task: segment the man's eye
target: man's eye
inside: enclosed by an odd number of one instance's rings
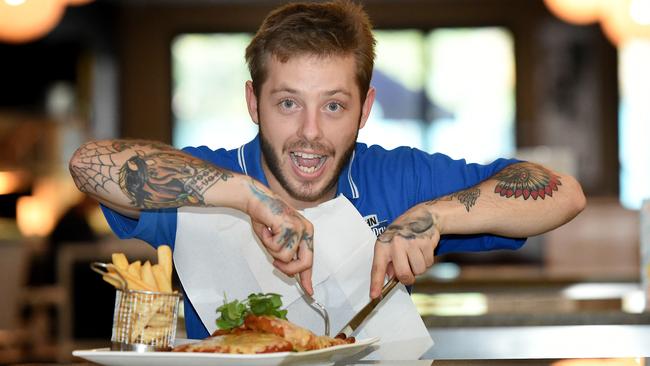
[[[291,100],[287,99],[282,101],[281,102],[281,106],[286,109],[290,109],[294,107],[295,106],[295,102]]]
[[[334,102],[332,102],[327,105],[327,107],[328,111],[332,112],[336,112],[343,108],[342,107],[341,104]]]

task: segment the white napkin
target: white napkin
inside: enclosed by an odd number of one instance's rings
[[[228,301],[245,298],[252,292],[272,292],[280,294],[288,313],[288,319],[319,334],[324,334],[324,323],[320,314],[305,302],[295,279],[284,275],[272,266],[272,260],[252,230],[249,217],[240,211],[223,208],[180,208],[178,214],[174,260],[177,271],[186,293],[209,332],[216,330],[216,308],[223,304],[225,295]],[[369,301],[370,274],[376,238],[359,213],[343,195],[301,213],[314,224],[314,255],[313,274],[314,298],[326,307],[330,316],[332,333],[338,331]],[[393,292],[375,311],[358,332],[357,339],[377,336],[381,338],[379,347],[365,358],[399,360],[418,359],[434,344],[404,286],[399,284],[398,290]]]

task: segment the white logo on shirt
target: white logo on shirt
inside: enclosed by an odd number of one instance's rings
[[[379,220],[376,214],[372,214],[372,215],[365,216],[364,219],[373,232],[377,237],[383,233],[386,229],[387,225],[386,224],[387,220],[379,221]]]

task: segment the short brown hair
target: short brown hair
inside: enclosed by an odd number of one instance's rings
[[[355,56],[357,84],[363,101],[370,85],[375,55],[375,42],[370,21],[367,14],[361,6],[348,0],[337,0],[324,3],[292,3],[275,9],[265,19],[246,50],[246,58],[256,96],[259,97],[262,85],[267,78],[266,61],[272,56],[284,63],[292,57],[308,54],[320,56],[349,55]]]

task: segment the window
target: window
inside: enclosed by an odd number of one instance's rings
[[[650,135],[650,85],[650,41],[639,41],[629,43],[619,49],[619,77],[620,93],[619,116],[619,155],[621,167],[620,176],[620,195],[622,204],[629,209],[640,209],[643,199],[650,198],[650,144],[646,141]]]
[[[359,136],[360,141],[391,147],[402,145],[417,147],[429,152],[442,152],[456,159],[463,158],[473,162],[486,162],[501,156],[513,156],[515,148],[514,116],[515,112],[515,78],[514,48],[511,33],[501,28],[437,29],[427,33],[416,31],[377,31],[377,61],[372,83],[377,89],[377,99],[371,119]]]
[[[251,122],[246,108],[244,85],[249,78],[249,73],[244,60],[244,51],[251,38],[249,34],[230,34],[188,35],[178,36],[172,43],[172,70],[173,74],[172,99],[173,124],[172,139],[174,146],[179,147],[204,145],[214,148],[235,148],[253,138],[257,131],[256,125]]]
[[[415,30],[376,31],[377,45],[377,56],[372,84],[377,90],[377,96],[369,121],[359,134],[359,141],[391,148],[404,145],[416,147],[429,152],[442,152],[454,158],[464,158],[473,162],[486,162],[501,156],[514,155],[515,72],[514,51],[512,35],[502,27],[437,29],[427,32]],[[247,113],[243,86],[249,76],[244,59],[244,50],[252,36],[248,34],[222,34],[188,34],[177,37],[172,44],[173,76],[173,106],[174,119],[173,142],[175,146],[200,145],[234,148],[250,140],[257,130]]]

